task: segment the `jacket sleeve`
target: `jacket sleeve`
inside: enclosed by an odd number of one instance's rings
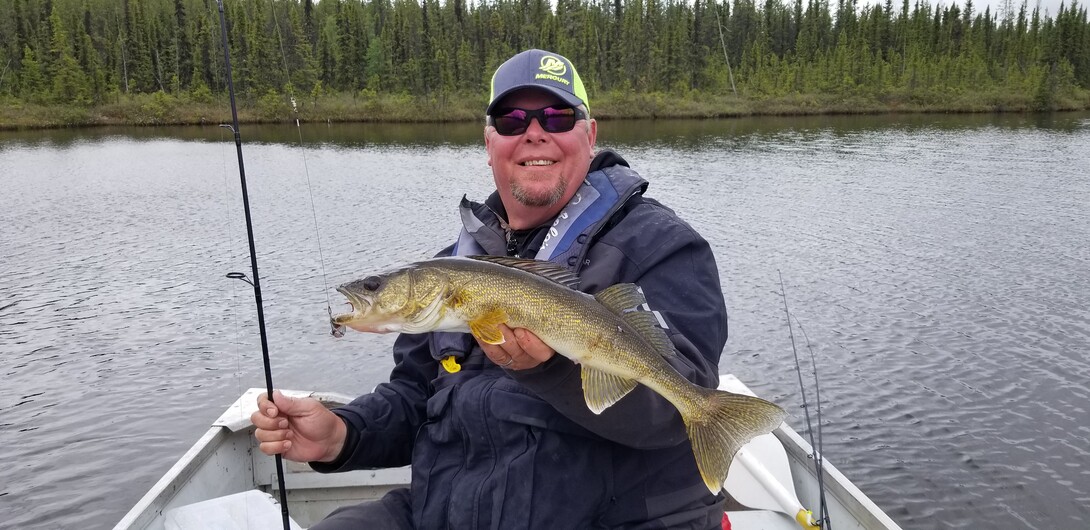
[[[311,467],[320,472],[331,472],[404,466],[411,462],[412,450],[417,429],[426,420],[426,404],[431,392],[431,380],[438,369],[436,361],[430,356],[429,334],[414,335],[402,334],[396,339],[393,349],[395,364],[389,382],[378,385],[373,392],[361,396],[344,406],[334,409],[335,413],[345,421],[349,434],[342,452],[334,462],[326,463],[311,462]]]
[[[668,360],[681,375],[699,385],[714,388],[718,383],[718,363],[727,335],[726,310],[717,267],[709,243],[664,207],[652,202],[641,207],[652,209],[636,215],[631,214],[594,245],[588,256],[590,263],[582,274],[584,291],[597,292],[614,283],[635,283],[641,286],[651,309],[659,312],[667,324],[667,331],[679,355]],[[687,437],[680,414],[671,403],[644,385],[639,385],[628,395],[597,416],[589,410],[583,396],[580,368],[569,359],[557,355],[535,369],[511,372],[516,379],[569,418],[602,437],[624,445],[644,449],[668,447],[684,442]],[[603,266],[594,269],[596,260]]]

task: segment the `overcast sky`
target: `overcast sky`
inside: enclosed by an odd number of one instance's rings
[[[1070,7],[1072,1],[1068,0],[1040,0],[1039,2],[1035,0],[1027,0],[1027,17],[1031,15],[1034,8],[1039,5],[1043,16],[1047,12],[1049,17],[1054,18],[1062,1],[1065,7]],[[982,12],[986,6],[991,6],[992,12],[997,13],[1001,15],[1004,4],[1003,0],[974,0],[974,10]],[[1016,1],[1012,0],[1011,4],[1015,16],[1021,6],[1021,0]],[[964,5],[964,2],[960,2],[959,5]]]
[[[1071,0],[1034,0],[1026,0],[1027,8],[1027,18],[1031,15],[1033,10],[1039,3],[1042,16],[1047,12],[1049,17],[1054,19],[1061,3],[1067,8],[1071,6]],[[1004,0],[973,0],[974,12],[982,13],[990,5],[992,13],[1001,15],[1004,8]],[[947,5],[954,3],[963,8],[966,0],[926,0],[933,8],[938,4]],[[1022,0],[1010,0],[1015,17],[1020,8]],[[1079,0],[1080,9],[1090,4],[1090,0]],[[903,0],[893,0],[894,8],[898,10]],[[860,4],[877,2],[878,0],[859,0]],[[917,0],[909,0],[910,6],[914,6]],[[835,6],[835,2],[829,3]],[[880,0],[884,5],[884,0]]]

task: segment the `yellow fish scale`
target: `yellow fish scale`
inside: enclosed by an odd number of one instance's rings
[[[524,328],[531,331],[557,352],[581,364],[645,384],[663,396],[681,410],[699,415],[703,404],[695,385],[680,375],[635,331],[623,319],[600,304],[591,295],[565,287],[531,273],[506,267],[474,267],[469,263],[470,269],[449,274],[453,285],[458,286],[454,299],[458,300],[457,306],[452,308],[470,322],[497,310],[506,314],[505,324],[512,328]]]

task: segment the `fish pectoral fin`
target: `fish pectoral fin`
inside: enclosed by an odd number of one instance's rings
[[[505,338],[498,326],[507,322],[507,316],[502,310],[494,309],[479,316],[479,317],[468,322],[468,325],[473,336],[482,342],[488,344],[497,345],[505,343]]]
[[[600,414],[630,392],[638,383],[634,380],[628,379],[585,365],[581,365],[582,384],[585,398],[588,408],[596,414]]]

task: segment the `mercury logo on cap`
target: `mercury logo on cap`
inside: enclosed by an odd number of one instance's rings
[[[562,60],[552,55],[546,55],[541,58],[539,70],[546,73],[537,73],[534,80],[546,79],[568,85],[572,83],[563,77],[567,71],[566,63]]]
[[[560,59],[552,55],[546,55],[541,58],[540,64],[541,62],[540,70],[544,71],[555,76],[563,76],[567,70],[566,64]]]

